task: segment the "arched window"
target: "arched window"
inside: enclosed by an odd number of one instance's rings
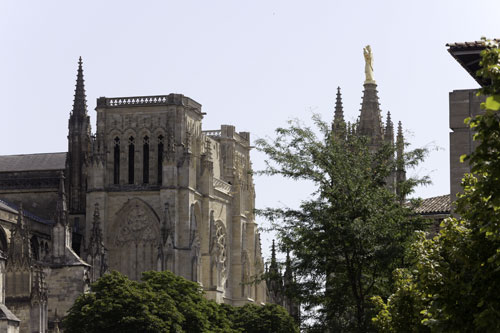
[[[35,260],[39,260],[40,259],[39,252],[39,244],[38,239],[36,235],[33,235],[31,239],[31,249],[32,255]]]
[[[114,142],[114,157],[113,182],[115,184],[119,184],[120,180],[120,141],[119,137],[115,137]]]
[[[162,185],[162,166],[164,147],[164,142],[163,144],[164,137],[161,135],[159,135],[158,138],[158,155],[157,164],[158,184]]]
[[[7,255],[8,247],[7,238],[5,233],[2,227],[0,227],[0,251]]]
[[[149,183],[149,137],[145,135],[143,143],[143,181],[144,185]]]
[[[132,135],[129,139],[128,154],[128,183],[130,184],[134,184],[134,169],[135,165],[134,161],[135,149],[135,141]]]

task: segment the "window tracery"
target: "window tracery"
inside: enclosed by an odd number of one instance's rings
[[[134,173],[135,163],[134,159],[135,151],[135,141],[134,137],[131,136],[129,139],[128,154],[128,160],[129,158],[128,165],[128,183],[130,184],[134,184]]]
[[[145,136],[143,140],[143,183],[148,185],[149,181],[149,137]]]
[[[113,183],[115,184],[119,184],[120,180],[119,181],[120,175],[120,139],[119,137],[115,137],[114,142],[114,148],[113,175]]]

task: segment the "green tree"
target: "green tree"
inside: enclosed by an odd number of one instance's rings
[[[63,326],[66,331],[75,333],[120,332],[156,332],[187,332],[192,333],[201,332],[220,333],[269,332],[298,332],[293,320],[282,307],[273,305],[258,306],[248,305],[242,308],[236,308],[229,305],[215,303],[206,299],[199,285],[167,271],[161,272],[144,272],[142,282],[131,281],[125,276],[115,271],[102,277],[92,285],[92,291],[81,295],[76,301],[63,321]]]
[[[92,285],[92,292],[81,295],[75,302],[62,324],[66,331],[75,333],[120,332],[182,332],[181,324],[186,320],[176,307],[173,298],[161,294],[161,302],[151,287],[146,284],[132,281],[118,272],[113,272],[104,276]]]
[[[297,281],[295,293],[303,307],[314,319],[314,326],[319,330],[367,332],[372,326],[371,317],[373,307],[369,297],[378,294],[387,295],[390,289],[392,270],[404,264],[404,249],[414,231],[422,227],[422,223],[413,216],[410,208],[400,204],[400,200],[386,184],[387,179],[395,172],[397,163],[416,165],[423,157],[425,150],[417,150],[407,154],[405,160],[394,160],[395,148],[389,144],[382,145],[375,151],[369,148],[367,138],[354,134],[353,128],[349,127],[340,135],[331,133],[330,126],[315,116],[314,121],[321,134],[319,139],[314,130],[296,121],[291,121],[288,128],[277,128],[275,140],[258,140],[257,145],[269,158],[266,169],[262,173],[268,175],[279,175],[296,180],[311,181],[315,186],[315,191],[310,199],[303,201],[299,209],[283,208],[268,208],[259,212],[272,221],[272,227],[277,233],[281,248],[290,250],[294,257],[292,267]],[[397,186],[407,194],[412,191],[413,186],[427,179],[411,179]]]
[[[247,333],[298,333],[299,329],[285,309],[279,305],[271,304],[267,304],[263,306],[259,306],[252,304],[248,304],[244,306],[236,309],[233,319],[235,329]]]
[[[486,41],[488,48],[482,52],[481,70],[477,73],[491,83],[482,89],[481,93],[488,96],[482,106],[485,110],[484,114],[466,120],[475,132],[474,139],[479,142],[474,152],[463,158],[469,161],[472,173],[465,176],[463,180],[463,193],[458,196],[456,211],[461,217],[447,219],[442,223],[440,233],[432,239],[428,239],[422,233],[412,246],[413,258],[413,265],[406,276],[414,291],[407,302],[393,303],[393,298],[397,298],[404,294],[404,288],[397,288],[392,296],[384,303],[381,298],[375,299],[380,311],[374,319],[381,331],[387,331],[381,324],[385,323],[395,331],[397,313],[402,313],[402,307],[411,302],[418,314],[418,321],[412,320],[414,331],[424,326],[434,332],[500,332],[500,158],[500,118],[498,113],[500,109],[500,51],[498,43],[493,41]]]

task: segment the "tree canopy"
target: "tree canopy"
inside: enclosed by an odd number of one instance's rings
[[[406,327],[406,331],[419,332],[500,332],[500,152],[500,55],[499,44],[495,41],[486,41],[487,47],[482,53],[481,70],[477,73],[491,83],[481,90],[481,94],[488,96],[482,106],[484,113],[466,121],[475,132],[474,139],[478,142],[475,151],[462,159],[470,163],[472,173],[465,175],[462,183],[464,192],[459,195],[455,212],[459,214],[460,218],[449,218],[442,223],[440,233],[430,240],[424,233],[420,234],[416,242],[412,244],[411,258],[413,265],[409,268],[396,271],[397,281],[394,293],[386,300],[382,297],[373,298],[379,313],[372,319],[380,330],[386,332],[401,332],[400,327]]]
[[[417,150],[395,159],[395,146],[391,143],[382,144],[376,149],[369,145],[368,138],[355,134],[356,126],[348,126],[339,133],[333,133],[330,126],[315,115],[315,129],[308,127],[297,121],[290,121],[288,127],[276,129],[276,138],[257,140],[257,146],[268,155],[267,167],[262,173],[268,175],[279,175],[295,180],[307,180],[314,183],[315,191],[310,198],[305,198],[299,208],[267,208],[259,212],[272,221],[272,228],[276,230],[281,249],[291,251],[293,259],[292,267],[296,282],[292,297],[302,304],[311,319],[306,321],[319,330],[366,332],[372,328],[371,315],[373,308],[370,297],[377,294],[388,294],[391,286],[391,272],[405,262],[403,254],[413,232],[423,227],[423,222],[414,216],[410,207],[403,205],[401,198],[413,190],[413,186],[427,180],[413,178],[397,184],[399,196],[387,181],[396,171],[398,165],[416,165],[423,157],[426,150]]]
[[[91,291],[80,296],[76,301],[63,321],[63,326],[66,331],[75,333],[120,332],[156,332],[187,332],[192,333],[201,332],[240,333],[249,332],[278,333],[299,332],[293,320],[282,307],[270,304],[259,306],[251,304],[238,308],[223,304],[218,304],[205,298],[199,284],[187,280],[168,271],[158,272],[151,271],[143,273],[142,282],[132,281],[122,274],[115,271],[105,275],[93,284]]]

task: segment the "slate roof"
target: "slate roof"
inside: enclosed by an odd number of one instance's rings
[[[20,322],[20,321],[4,304],[0,304],[0,320],[4,320],[11,321]]]
[[[34,154],[12,155],[6,155],[0,156],[0,172],[30,171],[53,170],[64,170],[66,161],[66,152],[62,152],[58,153],[44,153]]]
[[[418,208],[414,209],[417,214],[449,214],[451,210],[451,204],[450,195],[449,194],[445,195],[439,196],[423,199],[421,204]]]
[[[5,202],[1,200],[0,201],[0,209],[3,210],[16,214],[18,213],[18,211],[11,207]]]
[[[17,214],[19,210],[18,206],[7,201],[0,199],[0,209],[4,209],[16,214]],[[39,223],[46,224],[54,224],[54,222],[44,219],[36,215],[35,215],[24,209],[23,210],[23,216],[24,216],[34,221],[41,222]]]

